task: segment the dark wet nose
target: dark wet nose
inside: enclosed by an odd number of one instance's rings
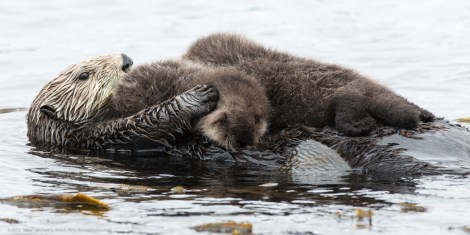
[[[238,134],[237,142],[240,147],[244,147],[249,145],[253,145],[254,143],[252,142],[254,142],[253,138],[249,132],[242,132]]]
[[[124,54],[121,54],[123,61],[122,70],[126,72],[128,71],[133,64],[133,62],[131,58]]]

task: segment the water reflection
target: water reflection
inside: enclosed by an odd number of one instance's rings
[[[408,194],[414,192],[416,185],[416,178],[407,178],[365,175],[358,172],[351,171],[345,172],[341,175],[331,175],[328,182],[326,174],[317,176],[324,182],[316,181],[300,180],[291,174],[287,174],[280,169],[265,169],[258,166],[239,166],[232,162],[221,162],[151,157],[119,157],[108,158],[77,155],[70,156],[64,155],[51,155],[32,152],[36,156],[56,159],[65,166],[53,170],[35,169],[30,170],[42,175],[41,184],[58,185],[65,184],[72,188],[86,192],[90,191],[97,192],[107,190],[106,197],[116,197],[134,195],[133,201],[158,199],[163,200],[174,200],[175,195],[171,193],[171,188],[180,185],[189,190],[185,197],[178,197],[179,200],[195,200],[199,198],[231,198],[277,202],[290,202],[311,201],[315,205],[332,203],[353,206],[387,205],[391,203],[381,200],[377,200],[370,196],[372,192],[383,194],[396,193]],[[132,186],[140,186],[147,187],[153,190],[133,192]],[[259,186],[270,182],[279,183],[273,187],[265,187]],[[311,180],[316,176],[304,176]],[[126,185],[130,187],[126,192]]]

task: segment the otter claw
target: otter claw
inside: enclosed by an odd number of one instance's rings
[[[188,98],[192,101],[186,104],[189,112],[190,109],[193,115],[192,118],[199,118],[203,115],[207,114],[216,108],[219,97],[219,93],[215,87],[211,85],[198,85],[193,88],[187,91],[184,95],[188,96]]]
[[[219,98],[219,94],[217,89],[214,86],[210,85],[198,85],[192,89],[196,92],[195,94],[200,100],[202,102],[206,103],[213,102],[217,102]]]

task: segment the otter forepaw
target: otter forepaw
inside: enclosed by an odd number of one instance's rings
[[[185,102],[186,102],[188,107],[195,112],[196,116],[195,117],[206,114],[210,112],[216,108],[219,97],[218,90],[214,86],[210,85],[197,85],[197,86],[189,90],[184,94],[187,95],[182,97]]]
[[[371,117],[367,115],[361,119],[349,120],[344,120],[346,119],[336,121],[336,129],[340,132],[348,136],[361,136],[369,134],[376,126],[376,121]]]

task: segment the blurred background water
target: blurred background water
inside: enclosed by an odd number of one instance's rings
[[[468,178],[448,175],[398,179],[373,178],[353,173],[328,177],[283,175],[268,169],[241,169],[226,163],[193,163],[159,160],[150,165],[125,159],[109,162],[79,155],[53,155],[31,151],[26,136],[26,110],[43,85],[69,65],[97,55],[126,52],[136,64],[180,56],[195,39],[213,32],[231,32],[240,33],[269,46],[303,56],[351,67],[379,81],[421,106],[449,120],[470,115],[469,105],[470,99],[470,2],[462,0],[394,1],[390,0],[280,1],[163,1],[101,1],[21,0],[0,1],[0,198],[35,193],[70,193],[83,192],[102,199],[114,209],[99,215],[90,215],[81,211],[71,211],[53,207],[34,208],[0,203],[0,218],[10,218],[20,221],[15,225],[0,220],[0,233],[23,233],[22,229],[61,228],[87,228],[106,229],[100,233],[114,232],[144,234],[158,233],[175,234],[193,234],[191,227],[205,223],[230,220],[252,222],[255,234],[333,234],[356,233],[407,234],[425,232],[429,234],[468,233],[470,226],[468,206],[470,202],[470,182]],[[118,190],[121,184],[146,185],[156,190],[143,193],[123,193]],[[373,209],[372,225],[354,217],[355,208]],[[424,212],[405,212],[401,203],[414,203],[425,208]],[[169,189],[180,184],[191,191],[184,195],[171,194]],[[278,186],[265,188],[258,185],[274,181]]]

